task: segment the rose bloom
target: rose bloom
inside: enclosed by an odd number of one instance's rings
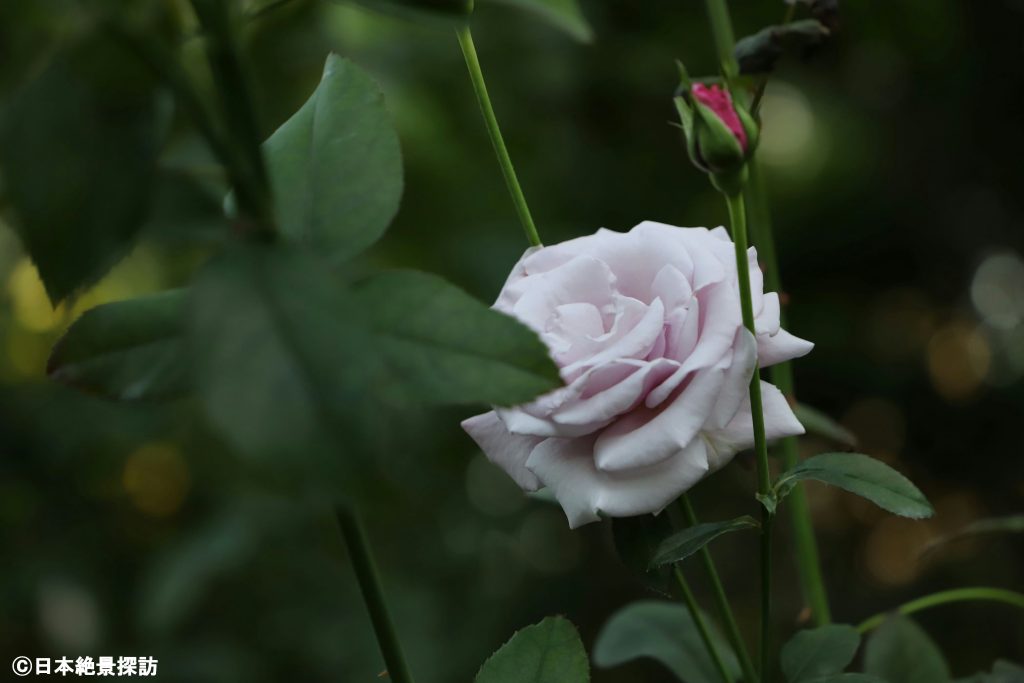
[[[779,295],[763,292],[763,280],[753,248],[749,252],[756,337],[743,327],[734,246],[725,229],[683,228],[645,221],[626,233],[605,230],[556,245],[528,249],[513,269],[494,306],[535,330],[548,347],[566,385],[522,406],[498,409],[465,420],[462,426],[491,460],[502,468],[527,492],[546,487],[556,496],[573,528],[597,520],[599,515],[628,516],[658,512],[704,477],[728,463],[736,452],[754,445],[748,386],[757,360],[764,367],[807,354],[813,345],[780,329]],[[783,395],[770,383],[761,382],[768,439],[800,434],[804,431]]]

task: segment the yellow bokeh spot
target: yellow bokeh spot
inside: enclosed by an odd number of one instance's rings
[[[42,282],[35,267],[28,258],[23,258],[13,268],[8,278],[7,287],[14,316],[20,326],[29,331],[38,333],[47,332],[58,327],[64,316],[63,306],[54,311],[49,300]]]
[[[948,324],[937,332],[929,342],[927,350],[927,364],[932,383],[938,393],[948,400],[957,401],[969,398],[977,391],[988,372],[991,362],[991,349],[986,339],[974,325],[961,321]]]
[[[871,578],[881,584],[893,586],[910,583],[921,571],[920,554],[932,537],[928,525],[919,521],[890,516],[884,518],[873,528],[866,541],[864,549],[864,561]]]
[[[35,378],[43,374],[50,349],[48,343],[38,335],[15,329],[9,332],[6,339],[7,363],[14,376],[18,378]]]
[[[180,508],[190,488],[190,478],[187,465],[179,450],[173,444],[161,443],[150,443],[142,446],[130,455],[126,461],[122,476],[123,487],[138,509],[147,514],[160,517],[169,516]]]

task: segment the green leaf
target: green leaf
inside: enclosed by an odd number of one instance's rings
[[[861,673],[842,673],[832,674],[809,680],[808,683],[887,683],[889,682],[873,675]]]
[[[509,405],[525,402],[562,384],[557,368],[536,333],[512,318],[491,309],[437,276],[411,271],[397,271],[376,275],[357,287],[354,293],[357,308],[366,312],[367,322],[374,335],[375,349],[387,367],[389,385],[403,387],[406,392],[429,403],[483,403]]]
[[[658,601],[641,601],[630,604],[613,615],[601,630],[594,645],[593,660],[598,667],[607,668],[618,666],[639,658],[651,658],[663,664],[683,683],[721,683],[721,676],[709,656],[688,610],[680,604]],[[711,631],[712,640],[733,680],[737,680],[740,675],[738,663],[729,646],[712,626]]]
[[[857,446],[857,436],[851,432],[823,412],[805,404],[798,403],[794,409],[794,413],[808,433],[823,437],[852,448]]]
[[[532,12],[551,25],[565,32],[577,40],[582,42],[589,43],[594,39],[593,30],[581,11],[577,0],[491,0]]]
[[[759,527],[758,521],[749,516],[742,516],[732,520],[717,522],[700,523],[678,532],[665,539],[658,547],[651,561],[651,566],[662,566],[684,560],[695,553],[720,536],[732,532]]]
[[[742,74],[763,73],[771,71],[786,51],[799,52],[820,44],[830,33],[829,29],[816,19],[806,19],[781,25],[770,26],[753,35],[747,36],[737,41],[734,52]]]
[[[853,626],[834,624],[812,629],[799,631],[782,648],[780,657],[782,669],[789,683],[806,683],[842,672],[852,661],[860,644],[860,635]]]
[[[272,183],[278,224],[281,234],[292,241],[308,245],[333,260],[347,259],[365,250],[383,234],[397,211],[403,187],[401,155],[398,138],[379,87],[364,71],[348,60],[332,54],[328,57],[320,84],[308,101],[265,142],[264,147]]]
[[[896,616],[889,619],[872,634],[867,643],[864,662],[865,673],[877,675],[888,683],[948,683],[951,679],[949,668],[939,648],[915,622],[903,616]]]
[[[576,628],[565,617],[547,617],[538,624],[520,630],[484,663],[475,678],[475,683],[589,683],[590,677],[587,656]]]
[[[37,268],[51,301],[56,303],[97,280],[128,251],[148,212],[157,148],[157,132],[154,97],[148,76],[111,40],[80,45],[56,55],[46,68],[17,94],[0,115],[0,161],[7,197],[15,212],[14,227]]]
[[[75,321],[54,347],[47,365],[47,372],[52,379],[109,398],[121,400],[156,399],[178,396],[187,389],[190,379],[183,346],[186,295],[183,290],[172,290],[157,294],[101,305],[87,311]]]
[[[294,468],[299,474],[315,474],[332,484],[352,472],[350,451],[357,449],[358,428],[369,411],[366,390],[378,370],[374,346],[362,326],[353,323],[352,306],[343,285],[310,253],[282,246],[238,245],[211,261],[199,274],[192,289],[188,334],[198,392],[209,421],[236,450],[260,463]]]
[[[852,453],[826,453],[809,458],[781,475],[776,485],[780,498],[788,494],[797,482],[810,479],[834,485],[872,501],[880,507],[897,515],[915,519],[930,517],[934,510],[922,493],[903,475],[881,462],[864,454]]]
[[[927,544],[922,551],[922,555],[930,553],[940,547],[953,542],[982,535],[1006,533],[1024,533],[1024,515],[1012,515],[1004,517],[983,519],[970,524],[955,532],[935,539]]]

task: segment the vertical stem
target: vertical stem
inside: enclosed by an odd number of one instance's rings
[[[727,82],[731,89],[733,80],[738,74],[738,66],[733,52],[735,43],[734,34],[726,0],[706,0],[706,8],[708,13],[720,65]]]
[[[734,683],[732,679],[711,639],[709,630],[690,587],[678,565],[674,565],[673,570],[675,578],[680,588],[684,600],[690,612],[699,634],[710,656],[724,683]]]
[[[726,634],[733,649],[736,654],[742,670],[744,679],[748,683],[756,683],[758,678],[748,651],[728,600],[727,595],[710,552],[706,546],[699,551],[705,570],[712,585],[712,589],[719,616],[726,628]],[[696,525],[699,521],[688,495],[684,493],[679,499],[681,508],[690,527]]]
[[[803,594],[810,608],[815,624],[821,626],[831,623],[831,612],[822,574],[819,554],[805,490],[799,483],[788,497],[788,507],[794,536],[798,568]],[[760,166],[756,158],[748,164],[749,177],[746,193],[747,205],[752,218],[752,226],[756,236],[755,241],[764,264],[766,289],[783,294],[782,286],[764,180]],[[770,372],[771,380],[791,403],[795,401],[792,367],[788,361],[771,366]],[[786,437],[777,444],[784,468],[788,470],[799,462],[797,437]],[[785,305],[780,309],[780,323],[786,328]]]
[[[240,57],[232,21],[231,4],[218,0],[192,0],[192,6],[204,33],[207,59],[217,89],[224,121],[228,134],[227,141],[233,148],[245,177],[243,182],[244,188],[236,188],[242,211],[256,222],[256,229],[263,233],[273,233],[273,218],[268,177],[261,150],[261,135],[245,72]],[[242,189],[249,189],[244,195]]]
[[[385,603],[383,591],[364,528],[354,509],[340,504],[334,512],[343,538],[347,546],[362,594],[373,625],[379,646],[387,668],[388,677],[395,683],[413,683],[413,678],[405,661],[396,632]]]
[[[751,334],[755,334],[748,257],[748,245],[745,213],[742,194],[725,194],[733,232],[743,323]],[[771,592],[771,549],[773,514],[762,505],[761,536],[761,594],[760,667],[761,681],[770,680]],[[771,491],[771,479],[769,467],[764,422],[759,369],[756,362],[750,385],[750,397],[757,468],[758,493],[764,497]]]
[[[541,242],[501,133],[499,125],[490,100],[468,23],[464,23],[457,28],[457,36],[464,55],[472,84],[495,152],[504,177],[507,188],[514,204],[520,221],[531,246],[541,246]]]

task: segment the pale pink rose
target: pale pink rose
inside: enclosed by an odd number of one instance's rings
[[[495,410],[463,421],[463,427],[492,461],[501,467],[527,492],[547,487],[562,505],[572,528],[597,520],[600,515],[627,516],[658,512],[704,477],[728,463],[735,453],[754,444],[748,392],[756,356],[762,367],[804,355],[814,346],[780,329],[778,295],[763,292],[763,281],[753,248],[749,253],[757,340],[742,325],[734,246],[725,229],[683,228],[645,221],[625,234],[607,230],[552,246],[528,249],[516,265],[493,306],[536,330],[548,347],[566,385],[525,405]],[[768,439],[804,433],[785,398],[772,384],[761,382]]]

